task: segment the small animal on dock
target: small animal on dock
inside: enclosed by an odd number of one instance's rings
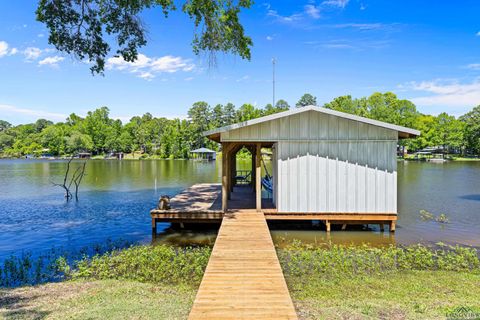
[[[167,195],[162,195],[159,200],[158,205],[158,209],[161,210],[169,210],[171,208],[170,205],[170,197]]]

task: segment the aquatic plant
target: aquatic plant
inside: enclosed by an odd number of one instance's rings
[[[447,216],[443,213],[438,216],[437,216],[435,220],[438,222],[443,223],[449,223],[449,220]]]
[[[426,210],[422,210],[424,209],[420,210],[420,216],[423,222],[424,221],[429,221],[434,219],[434,215],[430,212]]]
[[[130,247],[133,243],[121,239],[114,241],[108,238],[104,243],[87,246],[74,250],[67,250],[63,248],[52,248],[40,254],[35,255],[31,252],[26,251],[16,255],[13,254],[0,262],[0,287],[15,287],[25,285],[34,285],[43,283],[60,281],[65,278],[65,271],[73,265],[75,261],[83,259],[87,257],[125,248]]]
[[[441,213],[440,215],[436,216],[432,213],[426,210],[420,210],[420,217],[422,221],[431,221],[433,220],[440,223],[449,223],[449,220],[445,213]]]

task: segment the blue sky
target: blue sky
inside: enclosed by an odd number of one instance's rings
[[[184,117],[193,102],[203,100],[211,104],[232,102],[238,106],[247,102],[262,107],[272,101],[271,60],[274,56],[277,61],[277,99],[283,98],[293,105],[304,92],[315,94],[320,105],[338,96],[349,94],[355,97],[367,96],[376,91],[394,91],[399,97],[413,100],[421,112],[435,114],[445,111],[458,117],[480,103],[480,1],[356,0],[285,0],[267,2],[257,1],[251,9],[243,12],[241,18],[248,35],[253,38],[252,61],[245,61],[237,57],[218,55],[218,67],[209,68],[205,58],[195,56],[191,49],[193,25],[180,11],[164,19],[158,10],[146,11],[143,18],[149,30],[149,44],[140,51],[142,55],[135,66],[114,59],[110,60],[104,76],[91,76],[88,65],[55,50],[47,41],[48,33],[43,25],[35,21],[36,1],[0,1],[0,118],[15,124],[33,121],[39,117],[60,121],[73,112],[83,116],[88,111],[104,105],[110,108],[112,116],[127,121],[132,116],[149,112],[156,116]]]

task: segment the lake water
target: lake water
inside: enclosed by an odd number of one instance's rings
[[[196,182],[220,182],[220,162],[200,162],[181,160],[123,161],[89,161],[86,170],[86,175],[80,189],[79,201],[65,202],[62,189],[51,184],[62,180],[65,166],[65,161],[19,160],[0,160],[0,260],[11,254],[18,254],[24,251],[39,253],[54,247],[69,250],[103,243],[109,239],[115,241],[120,239],[140,243],[152,243],[151,227],[149,211],[156,206],[157,199],[163,194],[173,195]],[[451,162],[442,164],[398,162],[399,218],[396,234],[381,233],[376,225],[366,229],[355,229],[344,231],[334,231],[327,235],[322,225],[278,224],[271,224],[272,236],[277,244],[287,243],[294,239],[320,244],[330,241],[337,243],[370,243],[378,245],[393,243],[407,244],[412,243],[431,243],[442,242],[480,247],[480,162]],[[162,231],[154,241],[178,245],[199,244],[214,244],[216,230],[177,231],[169,229],[169,224],[161,224],[158,229]],[[444,224],[433,221],[422,221],[419,214],[421,208],[438,215],[445,212],[451,223]]]

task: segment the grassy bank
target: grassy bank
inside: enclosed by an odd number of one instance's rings
[[[194,299],[196,288],[152,284],[126,280],[108,280],[88,281],[82,280],[48,284],[35,287],[28,287],[6,290],[0,289],[0,318],[5,319],[136,319],[186,319]]]
[[[0,318],[15,319],[185,319],[191,307],[193,300],[207,264],[211,251],[210,247],[184,248],[158,245],[160,246],[135,246],[121,250],[117,250],[72,262],[62,257],[58,258],[49,268],[53,268],[56,275],[62,275],[66,282],[54,283],[10,289],[0,289]],[[9,260],[8,275],[17,278],[26,271],[21,267],[25,260]],[[18,283],[13,279],[4,283]],[[17,269],[15,274],[10,272]],[[3,275],[7,274],[4,268]]]
[[[480,263],[476,249],[444,246],[434,249],[422,246],[377,248],[332,246],[321,248],[315,248],[296,243],[277,252],[300,319],[430,319],[445,318],[445,314],[459,307],[467,307],[480,313]],[[152,318],[169,319],[186,319],[211,252],[211,248],[176,248],[165,246],[137,246],[81,260],[72,264],[61,258],[56,263],[59,272],[64,273],[68,281],[31,287],[0,290],[0,315],[8,319],[148,319]]]
[[[330,248],[316,249],[295,245],[278,252],[290,292],[300,318],[305,319],[443,319],[447,313],[459,307],[468,307],[480,313],[480,304],[478,300],[480,293],[480,270],[478,254],[475,250],[457,247],[442,248],[434,250],[423,247],[395,248],[348,248],[336,246]]]

